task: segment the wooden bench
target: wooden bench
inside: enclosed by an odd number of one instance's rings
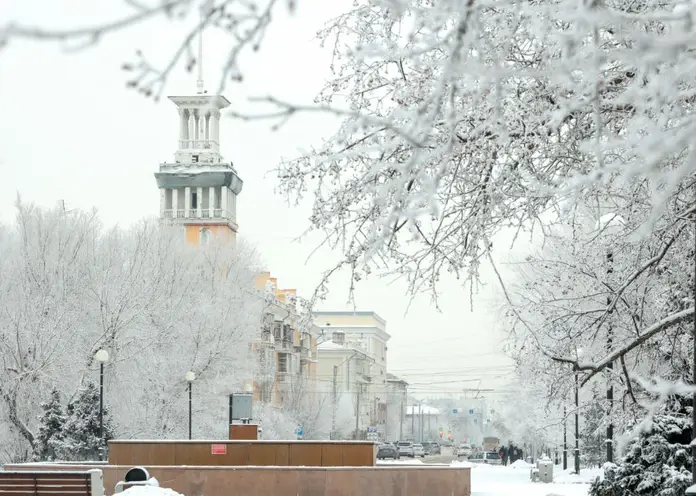
[[[50,495],[63,496],[104,496],[102,470],[93,470],[76,472],[62,471],[0,471],[0,495],[27,496]]]

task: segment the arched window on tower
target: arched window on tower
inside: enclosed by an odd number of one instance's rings
[[[200,230],[200,244],[206,245],[210,243],[211,233],[209,228],[203,228],[201,229]]]

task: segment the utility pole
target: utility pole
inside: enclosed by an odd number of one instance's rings
[[[418,424],[419,427],[418,432],[418,442],[422,442],[423,421],[423,414],[422,403],[419,403]]]
[[[580,474],[580,460],[579,437],[579,390],[578,377],[578,373],[576,370],[575,374],[575,439],[574,462],[575,474],[578,475]],[[611,444],[607,445],[611,447]]]
[[[337,399],[337,384],[338,366],[333,366],[332,401],[332,419],[331,428],[330,439],[334,439],[336,428],[336,421]]]
[[[359,427],[360,411],[360,401],[361,385],[358,383],[356,383],[357,398],[356,401],[356,412],[355,431],[355,435],[354,440],[358,440]]]
[[[412,428],[411,432],[411,436],[414,442],[415,442],[416,438],[415,423],[415,405],[411,405],[411,410],[412,424],[411,428]]]
[[[399,434],[399,439],[397,440],[401,441],[405,438],[403,438],[403,433],[404,413],[404,409],[405,397],[403,397],[402,396],[400,408],[401,407],[400,421]]]

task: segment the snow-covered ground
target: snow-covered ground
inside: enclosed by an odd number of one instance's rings
[[[554,483],[549,484],[530,481],[530,466],[502,467],[480,465],[472,467],[472,496],[505,496],[509,495],[522,496],[587,496],[589,488],[589,482],[601,474],[601,469],[582,470],[580,476],[570,475],[568,471],[562,471],[559,466],[554,467]]]
[[[559,466],[554,467],[554,483],[549,484],[530,481],[530,470],[532,466],[522,461],[516,463],[512,466],[502,467],[471,464],[465,461],[454,461],[449,466],[467,466],[472,468],[472,496],[587,496],[590,482],[602,474],[602,469],[583,469],[579,476],[570,473],[570,470],[563,471]],[[390,460],[378,461],[379,465],[398,464],[402,465],[415,464],[424,464],[421,460]]]

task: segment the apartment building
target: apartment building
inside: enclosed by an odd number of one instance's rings
[[[335,344],[337,338],[344,347],[358,351],[367,357],[367,373],[363,382],[355,383],[353,391],[361,390],[361,405],[367,409],[366,418],[368,425],[360,426],[358,438],[366,438],[368,427],[372,431],[376,430],[379,439],[384,439],[386,434],[385,427],[387,420],[387,399],[388,395],[387,378],[387,344],[391,336],[386,332],[386,321],[374,311],[318,311],[313,313],[315,325],[320,329],[320,343],[331,342]],[[319,357],[320,367],[325,354],[324,349],[320,349]]]
[[[258,354],[258,367],[254,380],[254,399],[280,407],[286,407],[297,401],[313,401],[317,388],[317,340],[320,330],[311,323],[311,319],[304,319],[296,303],[296,289],[280,289],[276,279],[268,272],[262,272],[257,277],[255,283],[260,298],[264,299],[263,321],[259,338],[253,347]]]
[[[364,439],[371,422],[370,416],[371,410],[371,397],[369,393],[369,387],[372,379],[370,373],[372,361],[365,351],[356,342],[346,342],[344,333],[340,331],[333,331],[331,339],[318,345],[318,381],[322,390],[329,392],[331,400],[332,414],[331,439]]]

